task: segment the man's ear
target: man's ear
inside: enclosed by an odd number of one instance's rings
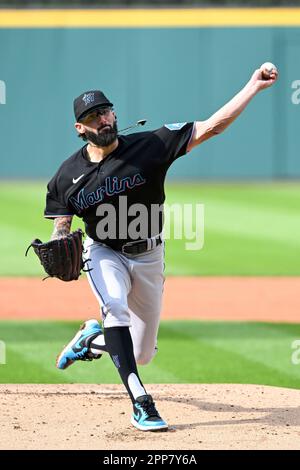
[[[74,125],[75,128],[79,134],[84,134],[85,132],[84,126],[80,123],[78,122],[77,121]]]

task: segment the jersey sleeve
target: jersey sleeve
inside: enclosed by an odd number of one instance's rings
[[[166,124],[162,127],[154,131],[155,135],[161,140],[164,145],[164,158],[166,162],[170,164],[179,157],[186,154],[188,145],[193,135],[194,129],[194,121],[189,123],[180,123]]]
[[[46,205],[44,212],[44,217],[49,218],[53,218],[61,216],[73,216],[74,212],[67,206],[63,199],[64,192],[58,190],[59,184],[59,176],[57,173],[50,181],[47,186]]]

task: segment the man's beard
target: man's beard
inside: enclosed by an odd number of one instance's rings
[[[102,126],[102,128],[98,128],[97,133],[91,132],[86,130],[85,133],[86,139],[93,144],[98,147],[106,147],[112,144],[117,138],[118,132],[116,120],[111,127],[110,125],[107,126]],[[103,130],[101,130],[105,127],[107,127]]]

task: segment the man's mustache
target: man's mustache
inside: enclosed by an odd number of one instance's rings
[[[97,129],[98,133],[103,129],[105,128],[109,128],[109,130],[113,130],[112,126],[108,124],[109,125],[105,125],[101,127],[100,127]]]

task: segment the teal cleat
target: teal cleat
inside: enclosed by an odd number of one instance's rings
[[[131,423],[138,429],[144,431],[150,431],[167,430],[168,426],[166,422],[161,418],[158,412],[155,407],[155,403],[154,403],[151,395],[143,395],[145,396],[138,397],[133,407],[133,414],[131,419]]]
[[[97,320],[88,320],[81,325],[80,329],[74,337],[69,343],[62,351],[57,358],[56,363],[56,367],[63,370],[72,365],[75,361],[80,360],[89,360],[98,359],[103,355],[101,354],[97,355],[89,352],[89,346],[92,340],[96,338],[99,334],[103,334],[102,330]]]

